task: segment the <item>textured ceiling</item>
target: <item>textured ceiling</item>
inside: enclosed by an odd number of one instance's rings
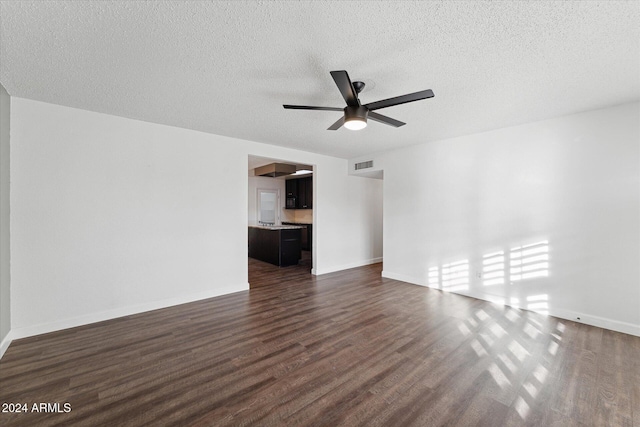
[[[84,2],[2,1],[0,13],[0,80],[11,95],[126,117],[273,144],[347,158],[402,146],[483,131],[640,99],[640,3],[608,1],[471,2],[269,2],[104,1]],[[372,121],[364,131],[325,130],[340,117],[340,112],[283,110],[282,103],[343,107],[344,103],[328,71],[344,69],[368,84],[360,98],[365,103],[420,90],[433,89],[436,98],[379,110],[383,114],[408,123],[398,130]]]

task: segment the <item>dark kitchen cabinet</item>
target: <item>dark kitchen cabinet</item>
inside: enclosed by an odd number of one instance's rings
[[[313,186],[312,177],[306,177],[298,180],[298,198],[299,202],[298,205],[298,209],[311,209],[313,202]]]
[[[255,227],[249,226],[248,231],[248,256],[252,258],[273,264],[282,267],[292,265],[296,265],[301,258],[301,232],[306,231],[301,227],[293,229],[283,229],[276,227]]]
[[[295,198],[295,209],[311,209],[313,202],[313,177],[306,177],[304,178],[286,180],[286,189],[287,199]],[[289,207],[289,203],[287,203],[287,209],[293,209]]]
[[[286,195],[289,199],[289,197],[297,198],[298,190],[298,179],[288,179],[290,180],[286,180]]]
[[[283,222],[282,225],[294,225],[302,227],[301,234],[301,249],[311,251],[312,247],[312,224],[305,223],[287,222]]]

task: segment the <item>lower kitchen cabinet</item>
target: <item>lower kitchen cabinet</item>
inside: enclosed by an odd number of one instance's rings
[[[312,224],[305,223],[283,222],[282,225],[293,225],[302,227],[301,234],[301,249],[311,251],[312,247]]]
[[[301,258],[301,227],[295,228],[261,227],[255,227],[249,226],[248,233],[248,256],[252,258],[273,264],[282,267],[292,265],[296,265]]]

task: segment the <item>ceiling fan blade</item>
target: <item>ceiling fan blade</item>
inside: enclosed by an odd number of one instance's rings
[[[310,106],[294,105],[288,105],[286,104],[282,106],[286,109],[292,109],[313,110],[317,110],[336,111],[343,111],[343,108],[325,107]]]
[[[345,120],[344,116],[337,121],[326,130],[336,130],[343,126]]]
[[[369,110],[373,110],[416,101],[420,100],[435,97],[433,92],[431,89],[422,91],[409,94],[387,99],[374,102],[366,104],[365,105]]]
[[[330,72],[337,86],[346,102],[348,106],[352,106],[357,107],[361,105],[356,92],[350,79],[347,72],[343,70],[338,71],[332,71]]]
[[[372,111],[368,111],[368,118],[372,120],[392,126],[397,128],[402,126],[406,124],[407,123],[402,122],[386,116],[376,113]]]

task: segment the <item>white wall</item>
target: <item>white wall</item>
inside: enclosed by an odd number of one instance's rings
[[[367,210],[367,200],[359,195],[370,191],[365,179],[347,176],[347,160],[257,143],[154,124],[12,97],[11,124],[12,128],[11,181],[12,330],[14,337],[21,337],[221,294],[248,289],[246,260],[248,189],[247,167],[249,155],[290,160],[297,163],[315,165],[314,189],[318,206],[314,211],[314,265],[318,274],[370,262],[369,225],[357,215]]]
[[[375,163],[384,167],[384,276],[428,286],[428,268],[437,267],[441,276],[430,285],[442,288],[442,265],[468,259],[470,275],[467,289],[458,289],[459,293],[550,313],[554,315],[624,332],[640,335],[640,130],[640,104],[634,103],[489,132],[414,146],[378,155]],[[540,241],[549,241],[549,276],[488,286],[476,275],[482,272],[483,255],[504,250],[507,258],[505,270],[509,276],[509,249]]]
[[[10,209],[9,203],[10,193],[10,96],[0,83],[0,358],[9,345],[10,339],[9,335],[11,328],[10,295]]]
[[[349,242],[347,237],[343,244],[352,246],[355,251],[359,244],[364,244],[369,251],[366,256],[371,263],[383,261],[383,181],[379,179],[365,178],[359,178],[351,182],[352,187],[351,192],[353,194],[347,202],[352,204],[353,208],[350,213],[351,217],[350,220],[354,222],[359,222],[367,230],[363,237],[366,240],[359,242]]]
[[[382,194],[379,180],[348,176],[349,180],[344,178],[347,174],[347,161],[338,169],[327,175],[320,165],[314,175],[314,194],[317,194],[313,208],[314,219],[312,232],[314,245],[319,244],[319,248],[331,253],[334,264],[329,266],[316,264],[314,258],[315,274],[321,274],[359,266],[361,262],[368,264],[382,261],[382,247],[380,243],[382,230],[381,216],[382,212]],[[332,193],[333,198],[319,197],[327,193]]]

